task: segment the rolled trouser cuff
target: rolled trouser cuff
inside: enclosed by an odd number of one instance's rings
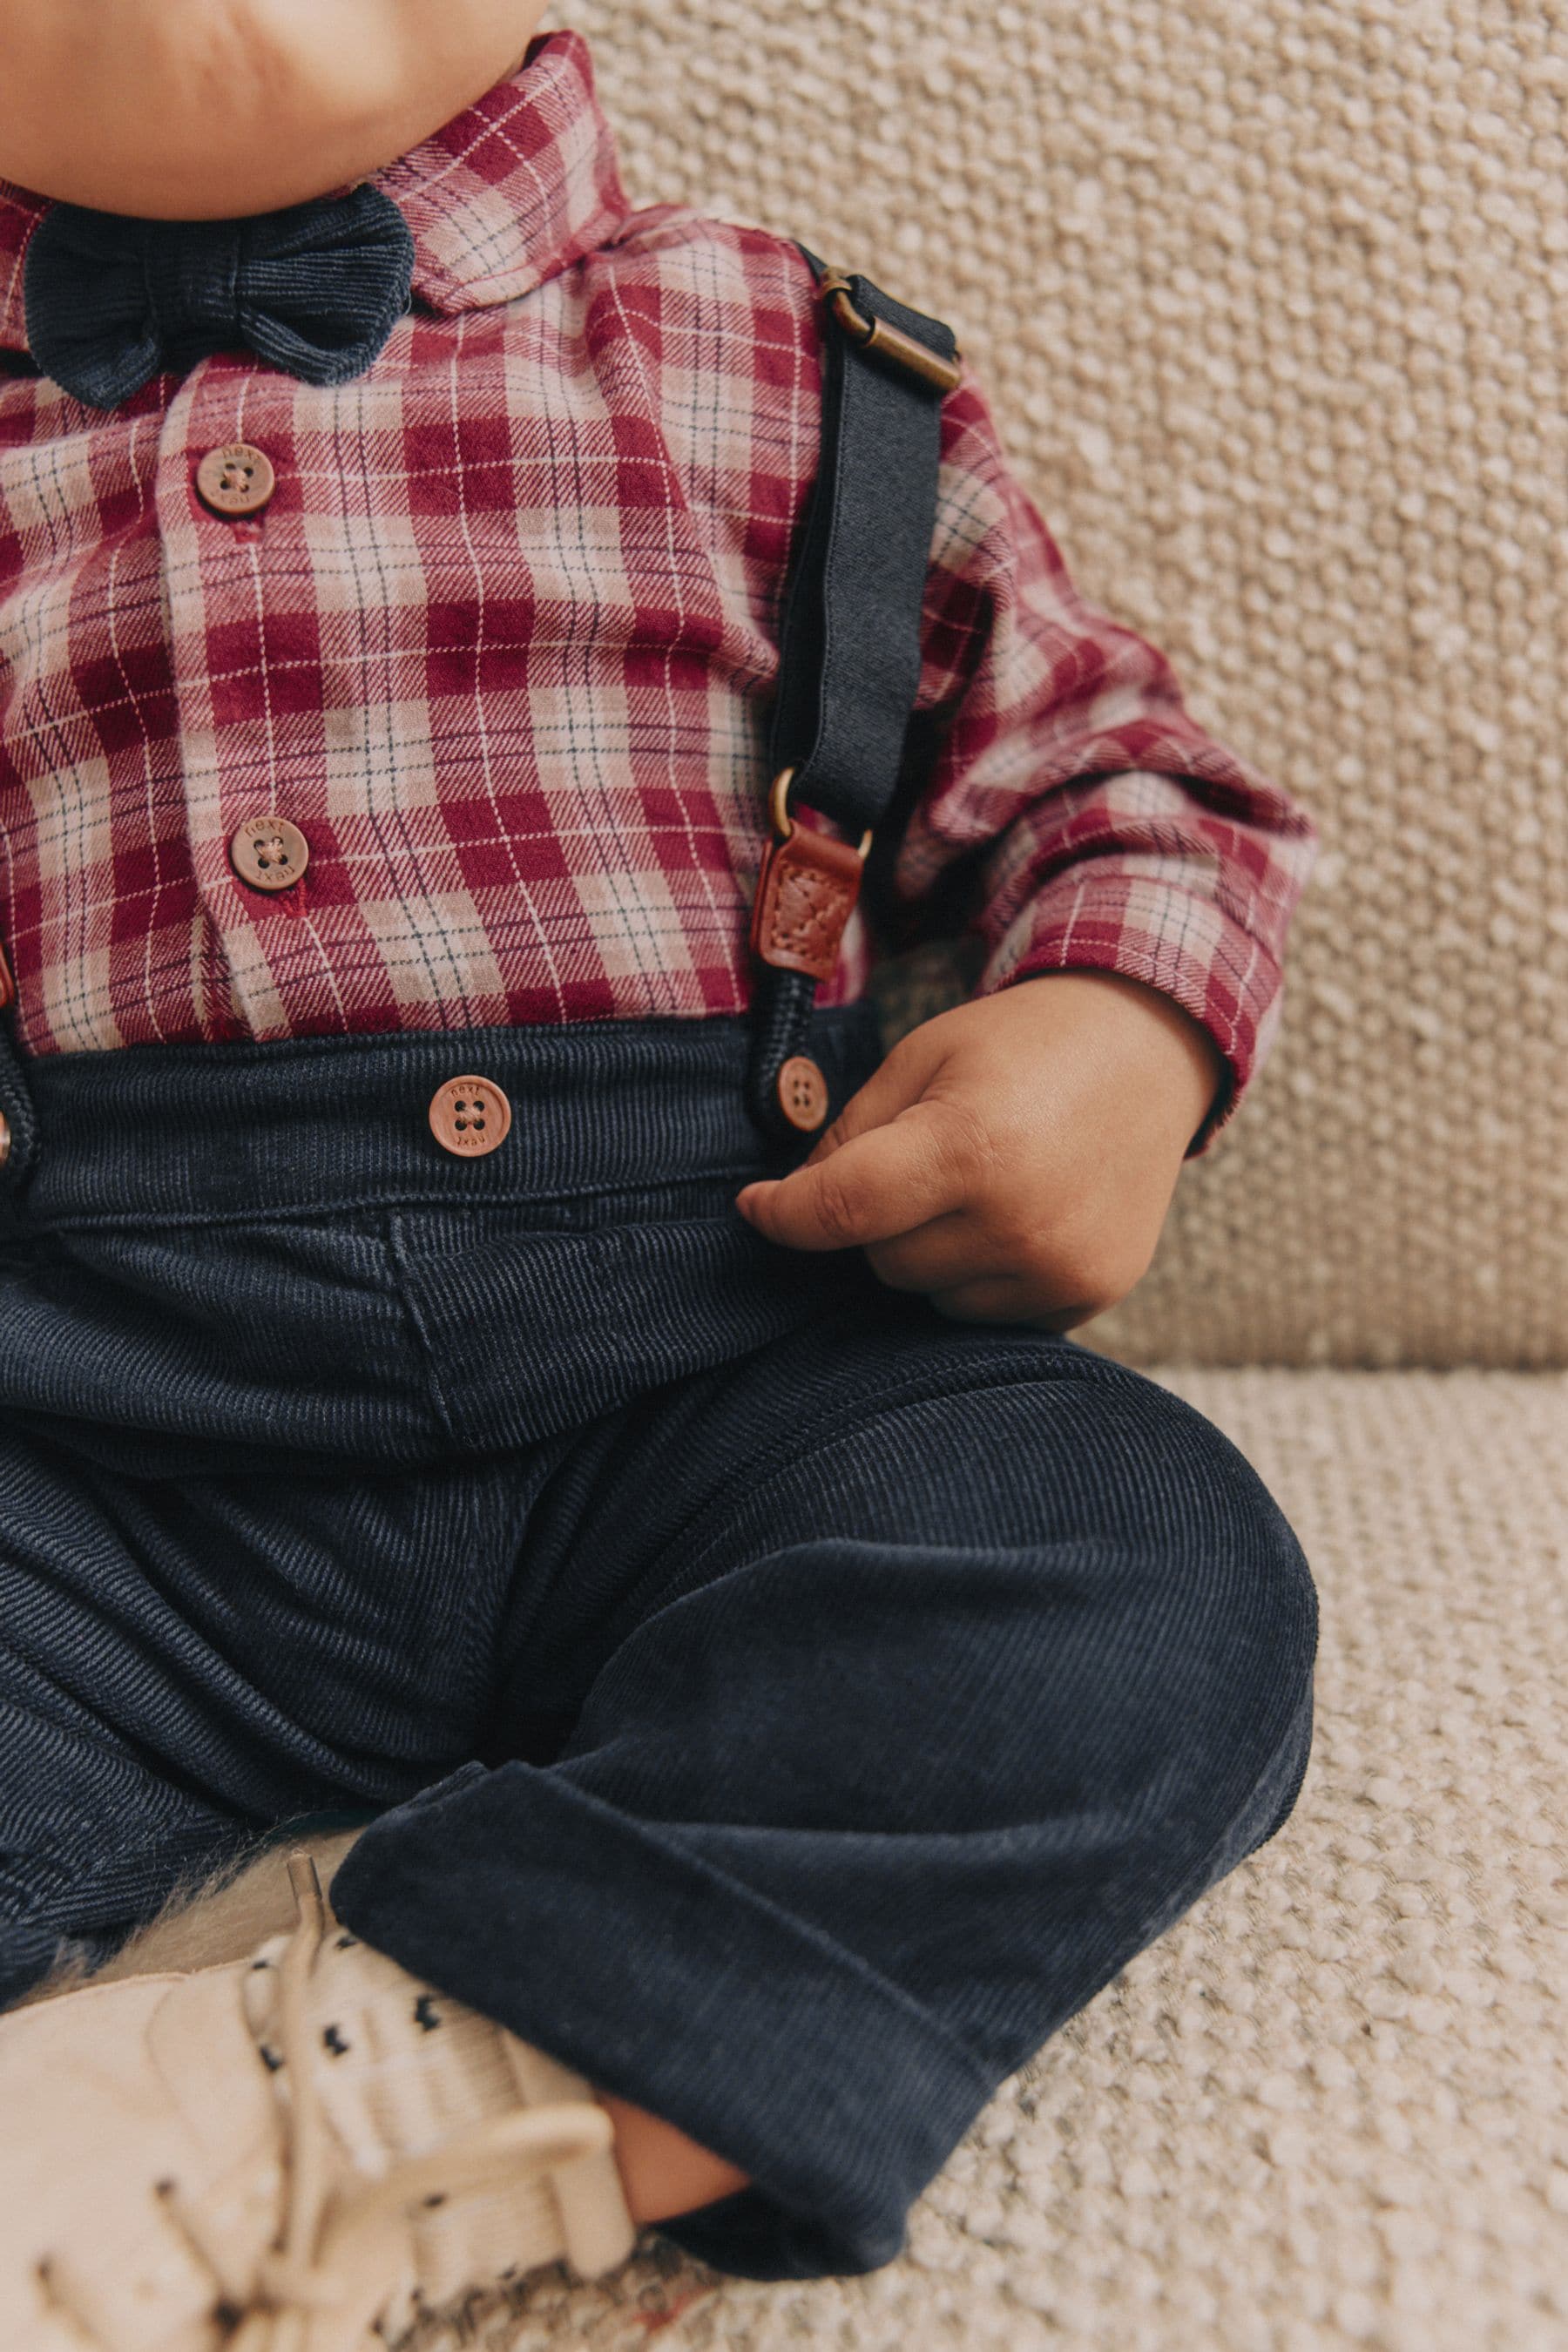
[[[784,1911],[692,1850],[679,1825],[638,1821],[580,1789],[564,1771],[510,1763],[490,1773],[472,1766],[369,1827],[337,1873],[331,1900],[344,1925],[418,1976],[499,2021],[609,2092],[655,2113],[747,2173],[754,2189],[703,2215],[702,2250],[721,2264],[760,2276],[806,2276],[874,2269],[900,2252],[908,2205],[938,2170],[994,2087],[988,2071],[910,1997],[825,1933]]]

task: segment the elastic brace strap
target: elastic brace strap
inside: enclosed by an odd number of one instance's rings
[[[877,824],[892,800],[921,677],[922,604],[934,531],[941,446],[942,394],[870,353],[826,317],[820,466],[786,602],[771,747],[773,772],[795,768],[792,803],[817,809],[854,834]],[[945,359],[957,350],[951,330],[895,302],[863,277],[850,279],[851,301],[861,314],[896,327]],[[819,280],[825,265],[805,254]]]
[[[795,769],[790,804],[817,809],[853,833],[875,827],[893,800],[921,677],[922,607],[936,516],[942,426],[942,393],[866,351],[834,320],[826,317],[820,462],[786,598],[781,644],[781,671],[771,735],[771,773]],[[747,1108],[764,1133],[799,1147],[804,1139],[781,1117],[775,1088],[784,1062],[805,1050],[816,989],[807,976],[763,965],[756,976]],[[893,300],[864,277],[849,280],[850,299],[860,315],[897,328],[947,361],[957,355],[952,330]],[[826,267],[805,247],[800,247],[819,283]]]

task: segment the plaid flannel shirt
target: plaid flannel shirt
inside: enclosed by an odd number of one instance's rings
[[[168,1042],[737,1013],[749,1003],[748,909],[767,833],[765,740],[785,570],[818,457],[821,330],[807,266],[786,239],[670,207],[629,210],[582,41],[567,33],[539,42],[522,70],[376,179],[408,220],[416,248],[414,306],[366,376],[318,390],[232,352],[157,378],[111,415],[81,407],[27,362],[22,262],[43,202],[0,184],[0,933],[16,968],[19,1042],[37,1054]],[[1283,937],[1312,845],[1303,814],[1188,718],[1166,661],[1136,635],[1084,607],[1040,519],[1007,470],[984,398],[971,383],[949,399],[920,697],[931,753],[890,878],[881,928],[904,944],[942,929],[978,934],[981,991],[1068,967],[1118,971],[1167,992],[1214,1035],[1239,1091],[1265,1049],[1277,1008]],[[238,523],[210,514],[193,489],[202,455],[238,440],[265,450],[278,480],[266,514]],[[296,888],[262,896],[229,863],[235,828],[258,814],[292,818],[311,852]],[[862,992],[872,948],[858,916],[826,1002]]]

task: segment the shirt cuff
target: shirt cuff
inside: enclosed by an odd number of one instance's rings
[[[1209,897],[1167,879],[1092,868],[1061,876],[1019,913],[991,952],[974,990],[981,996],[1047,973],[1074,970],[1112,971],[1156,989],[1183,1007],[1211,1036],[1226,1065],[1226,1077],[1187,1155],[1201,1154],[1232,1115],[1246,1088],[1268,1055],[1278,1025],[1281,986],[1280,962],[1245,927]]]

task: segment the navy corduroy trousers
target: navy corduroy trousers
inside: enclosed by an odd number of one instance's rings
[[[183,1884],[290,1822],[363,1818],[333,1898],[348,1925],[416,1971],[733,2159],[757,2186],[669,2230],[721,2268],[763,2277],[868,2268],[898,2251],[906,2210],[1000,2081],[1289,1813],[1310,1748],[1316,1601],[1300,1550],[1255,1475],[1223,1437],[1164,1391],[1085,1350],[1026,1330],[957,1327],[878,1287],[858,1257],[803,1258],[761,1243],[731,1204],[766,1155],[742,1114],[743,1025],[722,1019],[5,1059],[0,1086],[20,1142],[0,1189],[0,2001],[15,1997],[72,1945],[100,1954]],[[463,1163],[438,1149],[425,1113],[437,1086],[468,1071],[507,1089],[515,1124],[500,1151]],[[820,1015],[813,1045],[842,1100],[877,1057],[868,1013]]]

